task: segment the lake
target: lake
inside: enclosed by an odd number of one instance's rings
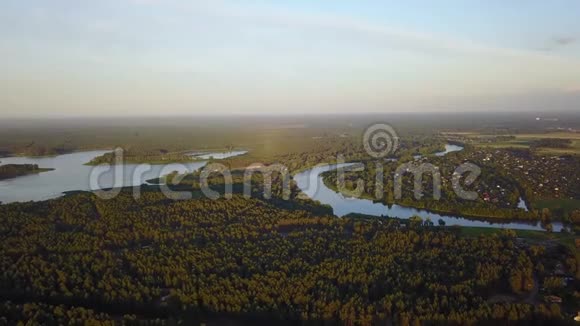
[[[4,203],[45,200],[60,197],[65,191],[84,190],[93,190],[125,186],[134,186],[144,184],[147,180],[161,177],[175,171],[182,173],[192,172],[204,166],[206,161],[159,165],[137,164],[127,164],[110,167],[106,166],[89,166],[83,165],[96,157],[112,151],[106,149],[99,151],[92,151],[80,152],[49,157],[14,157],[0,158],[0,165],[9,164],[37,164],[42,168],[53,168],[54,170],[37,174],[33,174],[0,181],[0,202]],[[236,151],[225,153],[203,153],[216,158],[225,158],[244,154],[245,152]],[[115,175],[122,176],[115,179]]]

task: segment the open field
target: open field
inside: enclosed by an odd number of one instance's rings
[[[524,139],[539,139],[543,138],[560,139],[575,139],[580,140],[580,133],[572,132],[551,132],[547,133],[534,133],[520,134],[514,135],[517,137],[515,138]]]
[[[502,135],[473,132],[454,132],[452,133],[442,133],[445,135],[456,135],[465,137],[473,140],[474,145],[489,148],[504,148],[525,149],[529,149],[534,142],[544,139],[566,139],[571,140],[570,146],[566,148],[546,147],[538,147],[534,149],[540,154],[553,155],[580,155],[580,133],[574,132],[546,132],[515,134],[506,134]],[[498,140],[489,142],[485,140],[501,137],[513,137],[513,139],[505,140]]]
[[[545,154],[553,154],[562,155],[569,154],[573,155],[580,154],[580,140],[572,140],[572,145],[571,143],[570,148],[543,148],[539,150],[540,153]]]
[[[529,230],[514,230],[518,238],[521,238],[535,242],[538,241],[542,242],[547,241],[558,243],[563,245],[573,252],[576,252],[574,240],[577,236],[573,234],[560,232],[549,232]],[[461,227],[459,230],[459,235],[465,237],[489,236],[495,234],[500,234],[505,231],[503,229],[476,227]]]
[[[544,208],[548,208],[551,210],[561,209],[566,214],[578,209],[580,209],[580,199],[543,199],[545,200],[540,200],[534,203],[535,208],[540,209]]]
[[[491,148],[519,148],[526,149],[530,147],[528,144],[520,142],[510,141],[503,141],[505,142],[489,143],[478,143],[477,145],[479,146]]]

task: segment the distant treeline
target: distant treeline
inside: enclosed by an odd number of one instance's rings
[[[179,152],[171,153],[167,150],[163,149],[158,149],[156,150],[129,150],[123,152],[122,163],[132,163],[136,164],[141,163],[151,163],[164,164],[178,162],[192,162],[198,160],[190,155],[188,155],[184,152]],[[94,159],[87,163],[87,165],[112,164],[115,164],[117,159],[114,152],[110,152],[94,158]]]

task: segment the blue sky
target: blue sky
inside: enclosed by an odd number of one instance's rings
[[[243,114],[270,113],[317,113],[498,110],[580,110],[580,1],[495,1],[245,1],[127,0],[75,1],[3,0],[0,5],[0,112],[3,116]]]

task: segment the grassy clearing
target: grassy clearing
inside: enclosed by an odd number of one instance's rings
[[[567,214],[577,209],[580,209],[580,199],[544,199],[533,203],[533,206],[538,209],[547,208],[551,210],[562,210],[566,214]]]
[[[539,153],[547,155],[580,155],[580,146],[573,146],[575,147],[567,148],[542,148],[538,150]]]
[[[517,137],[515,138],[524,139],[540,139],[544,138],[544,139],[548,138],[553,139],[563,139],[580,140],[580,133],[570,132],[551,132],[549,133],[537,133],[521,134],[513,135]]]
[[[530,147],[528,144],[518,142],[510,141],[512,142],[504,141],[506,142],[488,143],[480,143],[476,144],[477,146],[491,148],[521,148],[526,149]]]

